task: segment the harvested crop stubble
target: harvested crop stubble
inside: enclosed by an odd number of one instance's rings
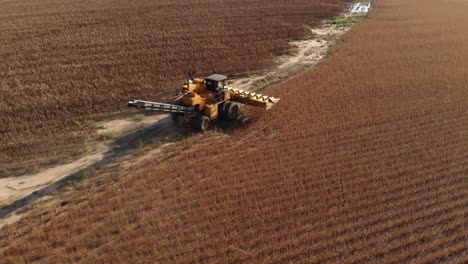
[[[88,133],[92,126],[88,121],[100,115],[125,109],[126,101],[132,98],[145,98],[149,100],[163,100],[174,95],[175,88],[179,87],[189,71],[196,71],[201,74],[217,72],[231,74],[265,68],[273,63],[273,54],[288,49],[287,39],[302,38],[306,32],[304,24],[312,25],[343,10],[345,0],[296,0],[287,2],[279,0],[193,0],[175,1],[171,0],[155,1],[72,1],[61,0],[57,1],[1,1],[0,20],[0,131],[0,167],[25,162],[35,163],[52,159],[60,160],[74,151],[79,151],[85,141],[94,140]]]
[[[374,11],[369,18],[353,28],[333,50],[331,56],[317,67],[272,89],[271,93],[283,99],[277,107],[262,115],[249,127],[236,131],[232,137],[207,137],[199,135],[174,145],[170,152],[160,154],[127,170],[120,168],[118,181],[92,192],[84,199],[77,193],[69,197],[70,204],[59,209],[51,208],[33,213],[19,223],[1,230],[1,252],[9,262],[40,260],[51,262],[79,259],[86,262],[116,258],[125,262],[151,260],[174,263],[201,262],[288,262],[323,263],[365,262],[380,263],[429,262],[466,263],[468,259],[468,77],[467,73],[468,48],[467,18],[465,14],[468,4],[464,2],[427,0],[423,6],[414,1],[382,0],[375,4]],[[81,190],[92,190],[99,185],[82,183]],[[200,149],[210,153],[209,157],[200,156]]]

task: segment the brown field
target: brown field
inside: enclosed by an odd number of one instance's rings
[[[269,93],[282,99],[277,107],[268,112],[257,115],[254,122],[228,136],[216,131],[195,136],[175,144],[150,159],[128,167],[120,166],[97,172],[92,178],[79,184],[76,191],[64,196],[61,206],[47,207],[34,211],[19,222],[0,230],[0,255],[5,263],[41,261],[49,263],[80,261],[88,263],[105,262],[132,262],[191,263],[195,262],[344,263],[468,263],[468,31],[467,2],[456,0],[428,1],[379,0],[368,18],[357,25],[333,48],[329,57],[318,66],[269,89]]]
[[[188,72],[239,74],[264,68],[273,64],[273,54],[285,52],[289,47],[286,41],[303,37],[307,31],[303,25],[316,25],[319,21],[341,11],[346,0],[296,0],[287,2],[280,0],[193,0],[175,1],[171,0],[155,1],[79,1],[51,0],[47,1],[0,1],[0,120],[0,169],[33,166],[82,154],[86,142],[91,145],[97,136],[91,133],[94,121],[99,115],[123,110],[126,106],[126,101],[133,98],[147,98],[153,100],[163,100],[174,95],[174,91],[181,85]]]

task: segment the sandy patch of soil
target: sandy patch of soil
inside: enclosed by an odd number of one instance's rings
[[[342,14],[335,20],[326,20],[322,22],[320,26],[313,28],[309,28],[310,32],[310,37],[304,40],[290,42],[292,49],[291,53],[277,58],[278,66],[275,67],[265,72],[261,72],[249,77],[245,77],[237,79],[231,81],[230,85],[237,88],[247,90],[257,91],[298,73],[319,63],[322,59],[328,55],[329,48],[343,35],[360,19],[366,15],[366,13],[351,13],[347,12]]]

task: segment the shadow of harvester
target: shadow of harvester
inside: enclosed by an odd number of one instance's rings
[[[169,116],[167,116],[144,128],[137,130],[118,138],[109,145],[109,150],[104,154],[104,158],[74,173],[68,175],[63,178],[32,193],[0,209],[0,219],[6,218],[11,214],[21,209],[39,199],[59,189],[72,182],[79,180],[83,177],[84,172],[98,169],[110,164],[115,163],[133,153],[144,146],[164,141],[164,139],[175,134],[187,135],[190,132],[185,128],[175,125]]]
[[[160,142],[174,142],[190,136],[195,132],[190,126],[180,126],[174,123],[170,116],[166,116],[153,124],[144,128],[137,130],[118,138],[109,145],[109,150],[104,154],[104,158],[74,173],[68,175],[63,178],[32,193],[8,205],[0,210],[0,219],[6,218],[11,214],[31,204],[39,199],[56,191],[70,183],[80,180],[85,172],[98,169],[110,164],[114,164],[119,161],[145,146],[154,144]],[[213,126],[215,129],[227,134],[245,125],[245,120],[223,121],[221,120]]]

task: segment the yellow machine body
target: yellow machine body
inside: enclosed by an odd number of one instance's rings
[[[209,117],[212,120],[216,120],[219,115],[219,111],[218,106],[225,102],[230,100],[233,94],[225,89],[221,98],[216,98],[216,92],[210,91],[206,88],[206,82],[204,78],[196,78],[189,82],[183,89],[184,94],[177,99],[177,103],[181,105],[193,107],[197,108],[199,112],[203,112],[205,116]]]

